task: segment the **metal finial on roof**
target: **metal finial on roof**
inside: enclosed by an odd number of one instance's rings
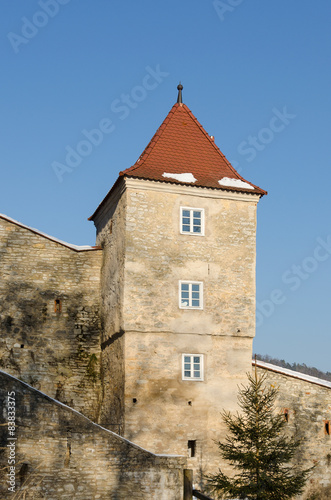
[[[182,99],[182,94],[183,86],[180,81],[178,87],[177,85],[178,93],[177,103],[181,103],[183,102]]]

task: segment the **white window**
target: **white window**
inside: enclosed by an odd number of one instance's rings
[[[185,207],[181,207],[180,212],[180,232],[183,234],[191,234],[203,236],[204,234],[204,210],[202,209]]]
[[[179,281],[179,307],[182,309],[203,309],[203,282]]]
[[[203,380],[203,354],[182,354],[182,380]]]

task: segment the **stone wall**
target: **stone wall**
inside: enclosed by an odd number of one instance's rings
[[[103,257],[101,271],[101,314],[103,327],[101,343],[103,398],[100,421],[104,426],[123,435],[124,429],[124,390],[125,378],[124,365],[123,310],[124,276],[125,245],[126,241],[125,232],[126,195],[123,191],[123,183],[118,183],[113,195],[98,211],[98,215],[94,220],[97,230],[97,236],[96,243],[103,247]]]
[[[224,431],[220,413],[223,408],[235,409],[237,384],[245,380],[245,373],[250,370],[252,338],[254,334],[255,282],[255,241],[257,196],[234,195],[213,190],[128,179],[127,186],[126,245],[124,300],[123,312],[125,336],[125,436],[155,452],[190,454],[189,441],[195,441],[195,456],[189,458],[189,466],[194,470],[196,478],[219,464],[219,453],[214,441]],[[203,281],[203,310],[184,310],[179,308],[179,280]],[[191,207],[204,210],[204,236],[180,233],[180,207]],[[202,354],[204,358],[204,381],[182,380],[182,353]]]
[[[124,331],[164,331],[206,334],[240,337],[253,337],[255,333],[255,273],[256,207],[259,197],[252,195],[236,195],[215,190],[127,179],[126,249],[125,266],[124,309]],[[178,294],[179,280],[203,281],[204,291],[204,310],[183,310],[178,307]],[[190,207],[204,209],[205,219],[205,236],[180,234],[180,207]]]
[[[187,458],[188,466],[194,470],[196,483],[203,482],[202,474],[219,469],[220,461],[216,441],[223,439],[227,431],[220,416],[222,410],[236,411],[237,407],[237,385],[247,382],[246,375],[251,369],[252,339],[254,335],[256,197],[249,195],[224,194],[208,190],[143,181],[121,179],[96,214],[97,242],[103,249],[78,251],[0,216],[0,263],[2,278],[0,285],[0,367],[27,383],[152,452],[188,455],[188,442],[195,442],[195,456]],[[2,389],[4,395],[13,387],[17,397],[19,431],[18,458],[18,482],[29,476],[35,485],[40,482],[40,498],[65,498],[129,498],[134,492],[136,498],[180,498],[182,460],[156,456],[97,426],[80,415],[2,373]],[[331,387],[260,366],[259,372],[268,372],[268,383],[280,387],[278,409],[288,415],[288,430],[306,438],[306,443],[296,459],[305,466],[316,465],[311,481],[313,486],[331,484]],[[204,310],[181,310],[178,303],[178,283],[180,279],[204,282]],[[198,237],[179,233],[180,206],[203,208],[205,212],[205,237]],[[204,355],[204,378],[200,381],[182,380],[182,353],[195,353]],[[37,459],[36,448],[43,460]],[[231,469],[224,463],[225,473]]]
[[[109,422],[126,422],[120,429],[125,437],[154,452],[188,454],[188,441],[195,441],[195,456],[189,458],[189,466],[200,475],[219,463],[218,449],[214,442],[224,430],[220,416],[222,408],[235,409],[237,385],[245,380],[245,373],[251,369],[251,353],[255,324],[255,241],[257,196],[222,192],[214,190],[132,179],[121,179],[93,216],[97,231],[97,243],[103,247],[102,298],[105,325],[103,359],[105,387],[105,416],[109,410]],[[203,281],[204,287],[204,310],[184,310],[179,308],[179,280]],[[180,234],[180,206],[202,208],[205,216],[205,236]],[[204,381],[182,381],[182,357],[183,353],[204,354]]]
[[[226,431],[220,415],[224,408],[233,411],[237,410],[237,385],[246,381],[245,373],[251,369],[251,339],[236,339],[219,336],[189,335],[174,333],[155,333],[127,332],[125,336],[125,351],[126,355],[125,366],[126,379],[125,390],[125,437],[155,453],[174,453],[189,456],[188,441],[195,441],[195,456],[188,458],[189,468],[194,469],[195,481],[200,483],[201,475],[218,468],[220,461],[218,448],[214,441],[220,439]],[[196,352],[204,355],[204,381],[182,380],[182,352]]]
[[[8,420],[8,392],[14,395],[16,406],[16,438],[15,445],[11,453],[8,446],[8,426],[0,425],[1,467],[8,465],[8,458],[15,456],[16,494],[20,491],[26,500],[40,498],[51,500],[91,500],[102,499],[125,500],[132,498],[144,500],[183,500],[183,470],[186,460],[182,457],[154,455],[111,432],[97,425],[82,415],[8,375],[0,371],[1,425]],[[9,484],[6,470],[1,470],[0,491],[1,498],[11,498],[12,493],[8,491]],[[19,489],[26,484],[26,490]]]
[[[326,381],[312,382],[304,379],[305,375],[286,370],[290,373],[281,373],[282,368],[270,366],[269,368],[261,367],[257,368],[259,374],[267,373],[267,382],[280,390],[276,405],[280,413],[286,412],[288,416],[288,432],[306,439],[296,458],[297,462],[305,468],[316,465],[307,487],[314,485],[326,486],[331,484],[331,389]],[[327,433],[325,424],[329,422],[329,433]]]
[[[15,376],[55,398],[77,409],[96,421],[99,417],[101,399],[100,366],[100,308],[99,289],[102,250],[78,251],[56,242],[32,230],[0,217],[0,267],[1,271],[0,292],[0,367]]]

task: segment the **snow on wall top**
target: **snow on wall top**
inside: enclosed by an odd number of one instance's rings
[[[305,381],[312,383],[329,388],[331,388],[331,382],[329,381],[305,374],[292,370],[258,360],[256,362],[256,366],[262,368],[278,373],[286,375]],[[255,360],[251,360],[254,367],[255,365]]]

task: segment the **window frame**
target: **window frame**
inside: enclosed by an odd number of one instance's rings
[[[180,234],[188,235],[201,236],[205,236],[204,209],[202,208],[198,208],[182,206],[180,208]],[[193,218],[194,220],[193,213],[194,211],[198,211],[201,212],[201,232],[194,232],[193,229]],[[183,231],[183,211],[186,210],[190,211],[190,231]]]
[[[204,381],[204,355],[202,354],[194,353],[196,354],[188,353],[183,353],[182,356],[182,380],[185,381]],[[194,372],[194,371],[193,367],[194,363],[193,357],[199,357],[200,359],[200,377],[189,377],[185,376],[185,357],[189,357],[188,356],[191,358],[190,363],[190,369],[191,373]]]
[[[179,280],[179,308],[185,310],[203,310],[203,282],[201,281]],[[200,305],[199,306],[195,306],[191,305],[185,306],[182,305],[182,284],[195,285],[199,285],[199,301]],[[189,304],[192,303],[192,287],[189,286]]]

